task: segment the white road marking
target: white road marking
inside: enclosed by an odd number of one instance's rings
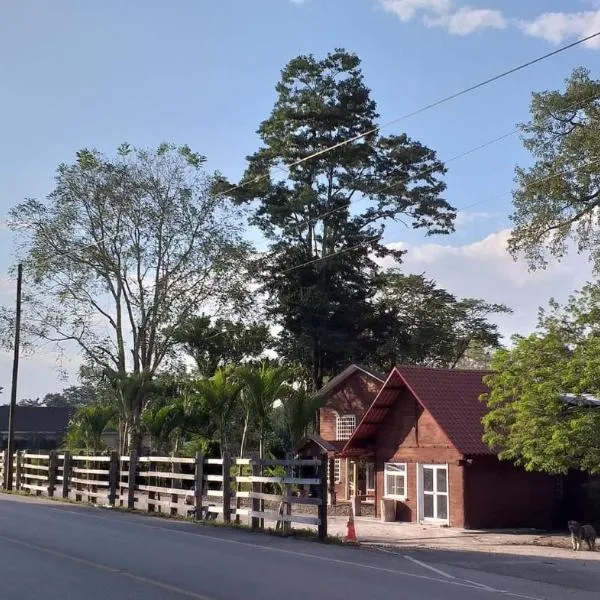
[[[539,598],[492,588],[488,590],[489,586],[476,585],[455,579],[444,579],[412,573],[361,563],[298,551],[285,549],[213,536],[202,533],[195,533],[177,529],[147,524],[135,521],[144,515],[138,515],[133,519],[122,519],[125,523],[135,526],[199,538],[221,543],[229,544],[283,554],[354,567],[422,580],[468,588],[493,593],[498,593],[526,600],[544,600]],[[110,522],[116,523],[118,519],[97,515],[93,515],[82,510],[70,510],[51,508],[46,504],[48,510],[63,514],[67,513]]]
[[[499,593],[510,596],[532,600],[540,600],[532,597],[494,588],[489,585],[463,578],[461,578],[457,581],[465,582],[489,592],[495,593]],[[382,552],[398,555],[424,568],[432,571],[440,575],[450,579],[456,580],[458,579],[454,576],[428,564],[407,555],[402,555],[385,549],[377,548]]]
[[[465,581],[486,589],[487,591],[500,592],[500,590],[498,590],[488,585],[470,580],[466,579],[462,580]]]
[[[410,561],[422,567],[438,574],[444,577],[451,579],[456,579],[456,577],[432,566],[407,555],[402,555],[405,559]],[[474,582],[469,582],[472,583]]]
[[[204,595],[159,581],[106,565],[83,559],[79,557],[27,542],[14,538],[0,534],[0,539],[7,541],[7,542],[40,552],[48,554],[97,569],[118,575],[143,583],[198,600],[215,600],[214,598]]]

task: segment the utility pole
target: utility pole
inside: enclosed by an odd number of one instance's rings
[[[4,489],[8,491],[12,490],[13,482],[13,464],[14,442],[14,422],[17,392],[18,374],[20,347],[21,304],[22,276],[23,271],[22,264],[19,262],[17,274],[17,287],[16,310],[13,363],[11,391],[8,425],[7,452],[7,459],[5,465],[5,474]]]

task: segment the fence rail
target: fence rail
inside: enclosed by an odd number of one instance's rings
[[[290,532],[292,524],[315,526],[321,539],[327,536],[327,504],[326,499],[327,459],[305,459],[263,460],[255,458],[206,458],[200,454],[193,458],[166,456],[126,456],[115,453],[98,456],[53,452],[42,454],[18,451],[12,456],[13,468],[12,489],[40,496],[59,497],[75,501],[123,507],[136,510],[192,517],[199,520],[220,518],[227,523],[235,516],[237,523],[245,516],[254,529],[263,529],[269,523],[285,532]],[[0,475],[3,483],[8,457],[5,451],[0,454]]]

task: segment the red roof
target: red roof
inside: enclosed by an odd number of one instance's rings
[[[464,455],[496,454],[482,442],[483,430],[481,420],[487,411],[486,405],[479,400],[480,395],[489,391],[481,379],[491,372],[478,370],[438,369],[419,366],[397,366],[391,373],[377,396],[344,448],[344,453],[350,452],[357,442],[371,437],[404,387],[407,387],[420,404],[428,411],[448,437],[456,449]]]

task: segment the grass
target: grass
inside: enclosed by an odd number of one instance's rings
[[[305,541],[320,542],[317,532],[309,528],[297,529],[292,529],[290,533],[284,533],[273,528],[255,529],[248,525],[232,521],[228,523],[221,520],[198,521],[193,518],[180,515],[173,515],[157,511],[147,512],[118,506],[109,508],[118,512],[169,520],[192,523],[204,527],[223,528],[239,530],[249,533],[259,533],[282,538],[290,538]],[[26,491],[2,490],[3,494],[48,500],[58,503],[100,508],[104,508],[105,505],[59,497],[52,497],[44,495],[37,496]],[[328,535],[322,543],[333,545],[340,545],[344,542],[340,537]]]

